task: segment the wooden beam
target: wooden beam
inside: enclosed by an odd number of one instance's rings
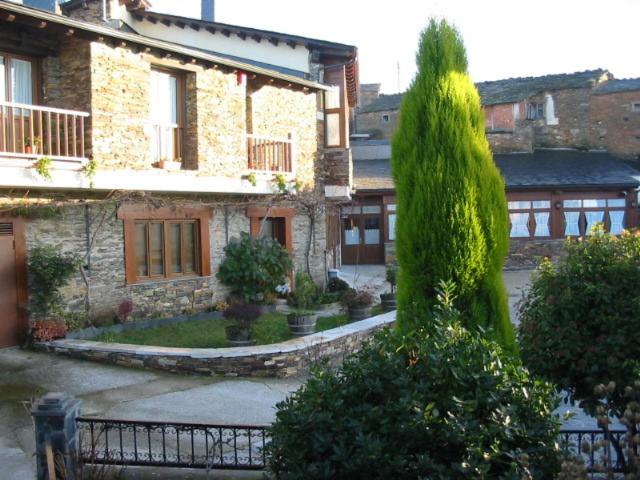
[[[198,24],[192,23],[188,26],[190,26],[190,28],[196,31],[198,31],[200,30],[200,26]]]
[[[292,41],[293,40],[288,40],[286,43],[290,48],[295,49],[296,47],[296,42]]]
[[[278,46],[279,42],[279,40],[278,39],[274,37],[271,37],[268,39],[269,43],[273,44],[274,46]]]
[[[145,19],[151,23],[153,24],[157,24],[157,19],[151,16],[145,16]]]
[[[262,39],[262,36],[258,35],[259,34],[255,34],[251,36],[252,39],[258,43],[260,43]]]
[[[224,29],[223,28],[222,33],[225,37],[230,37],[231,33],[231,31],[227,29]]]
[[[7,12],[0,12],[0,19],[4,20],[8,22],[12,22],[14,21],[16,17],[12,14]]]
[[[244,32],[239,32],[241,31],[237,32],[236,33],[236,34],[240,39],[245,40],[247,36]]]
[[[216,28],[209,26],[207,26],[206,29],[209,33],[214,34],[216,33]]]
[[[186,26],[185,22],[177,21],[176,20],[175,25],[181,29],[184,29]]]
[[[75,32],[74,29],[70,28],[67,28],[64,33],[66,37],[73,36]]]
[[[170,20],[166,19],[163,19],[162,18],[161,23],[168,27],[170,26],[172,22]]]

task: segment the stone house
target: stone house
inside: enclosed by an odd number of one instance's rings
[[[634,168],[640,159],[640,79],[616,80],[606,69],[574,73],[477,83],[485,115],[486,135],[505,181],[511,227],[511,250],[506,264],[510,266],[532,265],[536,256],[557,256],[565,236],[586,235],[594,223],[603,222],[608,230],[615,232],[638,226],[638,191],[640,172]],[[357,140],[353,142],[354,190],[353,203],[343,208],[343,224],[341,229],[342,259],[343,263],[381,263],[394,261],[395,197],[389,162],[391,155],[389,140],[396,125],[402,94],[381,95],[377,84],[361,86],[362,100],[356,115]]]
[[[241,232],[274,237],[290,251],[297,269],[309,267],[314,279],[320,283],[337,256],[327,231],[338,228],[330,205],[348,195],[351,179],[348,122],[350,107],[357,99],[357,50],[353,47],[297,37],[286,45],[285,35],[270,32],[274,41],[292,51],[304,48],[316,71],[301,75],[275,65],[251,61],[136,33],[129,25],[115,24],[106,15],[78,20],[70,12],[56,13],[0,0],[0,190],[2,205],[0,223],[0,302],[6,314],[0,322],[0,346],[19,344],[27,330],[28,275],[27,264],[30,249],[44,243],[83,258],[83,268],[63,291],[67,312],[88,312],[96,319],[112,319],[122,300],[131,299],[134,319],[206,310],[228,293],[215,277],[226,244]],[[104,4],[129,14],[146,15],[148,1],[121,0]],[[297,200],[307,195],[321,206],[313,220]],[[94,10],[104,2],[86,0],[76,10]],[[330,71],[337,55],[349,58],[336,73]],[[193,20],[190,31],[207,31],[204,21]],[[241,30],[232,34],[243,42]]]

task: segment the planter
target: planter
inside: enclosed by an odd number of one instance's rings
[[[255,341],[251,339],[251,334],[249,330],[238,327],[238,326],[233,325],[225,328],[226,335],[229,346],[233,347],[250,346],[255,344]]]
[[[372,306],[354,306],[348,308],[349,314],[349,321],[357,321],[362,320],[368,318],[372,316]]]
[[[157,162],[158,168],[175,171],[181,169],[182,167],[182,162],[163,160],[161,160]]]
[[[385,293],[380,295],[381,303],[384,310],[385,311],[389,311],[394,310],[397,308],[396,303],[396,297],[394,293]]]
[[[291,334],[297,337],[312,334],[315,332],[316,323],[317,319],[317,315],[313,313],[308,313],[291,313],[287,315],[287,320]]]

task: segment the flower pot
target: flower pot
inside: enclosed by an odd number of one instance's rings
[[[397,308],[396,303],[396,298],[395,293],[385,293],[380,295],[381,303],[384,310],[385,311],[389,311],[394,310]]]
[[[158,162],[158,167],[162,169],[176,171],[174,170],[179,170],[183,167],[181,162],[165,160],[161,160],[159,161]]]
[[[311,334],[315,332],[317,317],[316,313],[302,312],[298,313],[294,312],[287,315],[287,320],[291,334],[295,336],[303,336]]]
[[[249,330],[234,325],[225,328],[226,337],[228,342],[231,347],[250,346],[255,344],[255,341],[251,339],[251,334]]]
[[[354,322],[352,321],[357,321],[365,319],[371,317],[371,313],[372,307],[370,306],[353,306],[349,308],[349,321]]]

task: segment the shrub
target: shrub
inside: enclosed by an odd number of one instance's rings
[[[503,180],[493,160],[484,131],[484,119],[477,90],[468,76],[465,48],[458,32],[444,21],[431,20],[422,37],[417,55],[418,72],[402,102],[397,130],[392,140],[392,171],[396,187],[397,213],[396,253],[400,268],[398,278],[398,326],[406,332],[415,327],[415,320],[430,321],[423,313],[433,309],[436,286],[441,279],[452,279],[458,286],[458,303],[468,326],[479,325],[493,330],[493,334],[507,349],[515,348],[513,329],[509,317],[507,297],[502,276],[502,268],[508,245],[508,219]]]
[[[310,310],[316,302],[318,293],[317,288],[310,276],[304,272],[297,272],[295,279],[295,289],[289,296],[287,303],[292,307],[298,310],[305,311]]]
[[[534,275],[531,287],[519,306],[520,325],[518,334],[524,363],[534,372],[556,383],[558,389],[567,389],[570,400],[579,400],[582,408],[590,415],[594,415],[600,402],[596,386],[613,381],[618,386],[609,396],[608,407],[612,415],[621,418],[625,409],[624,386],[634,379],[640,356],[640,331],[638,324],[640,305],[640,236],[626,233],[619,238],[606,234],[600,229],[585,239],[566,243],[567,257],[555,267],[548,261],[544,261]]]
[[[241,297],[248,302],[256,302],[263,301],[266,295],[272,294],[277,286],[286,282],[286,275],[292,268],[292,263],[289,254],[276,240],[266,237],[254,238],[245,232],[241,232],[240,238],[233,239],[225,248],[225,256],[216,277],[224,284],[230,286],[233,293]]]
[[[457,318],[433,315],[429,327],[420,327],[403,337],[398,331],[384,331],[358,353],[347,358],[337,372],[326,368],[314,368],[307,383],[277,407],[276,420],[271,429],[272,442],[268,447],[270,469],[277,479],[296,480],[370,478],[433,479],[521,478],[550,479],[559,468],[555,443],[559,422],[551,413],[556,404],[553,386],[533,378],[513,356],[504,354],[500,346],[475,330],[466,330]]]
[[[246,330],[250,330],[252,326],[261,314],[261,310],[259,306],[251,303],[235,302],[230,304],[226,310],[224,310],[223,315],[225,318],[234,320],[241,329]]]
[[[328,292],[335,293],[339,292],[343,292],[349,289],[349,284],[345,281],[339,278],[332,278],[327,282],[326,291]]]
[[[126,323],[131,314],[133,310],[133,301],[130,299],[123,299],[119,305],[118,310],[118,318],[122,323]]]
[[[390,293],[395,293],[395,289],[397,281],[397,268],[394,266],[389,266],[386,270],[386,280],[389,284],[391,288]]]
[[[46,342],[65,337],[68,329],[64,321],[59,320],[55,321],[48,320],[46,321],[37,321],[33,323],[32,330],[33,339],[42,342]]]
[[[351,288],[347,289],[342,296],[341,301],[343,305],[349,308],[358,308],[367,307],[372,305],[374,301],[373,295],[369,292],[365,290],[358,290]]]
[[[29,310],[35,319],[46,319],[52,315],[60,314],[62,301],[60,290],[69,280],[80,264],[79,258],[72,254],[61,254],[54,247],[38,245],[29,252],[29,260],[28,264],[30,289]]]

